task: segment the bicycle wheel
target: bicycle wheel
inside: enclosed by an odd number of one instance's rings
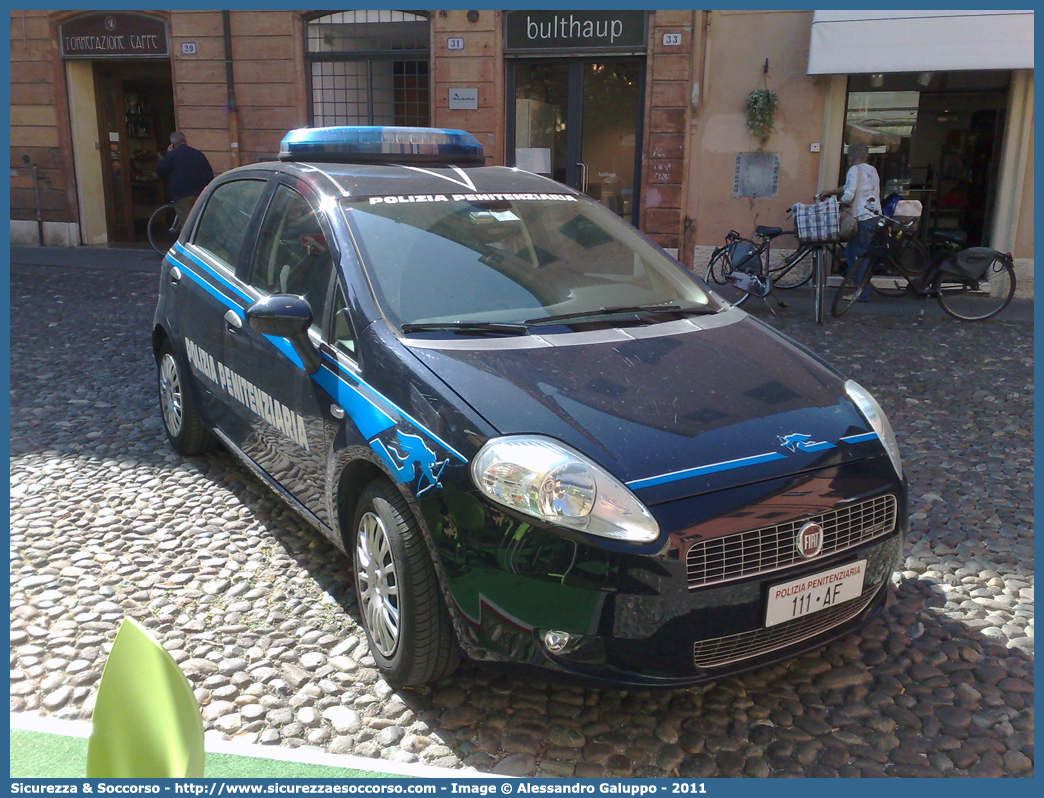
[[[853,267],[849,268],[842,283],[834,295],[831,310],[833,317],[841,317],[857,301],[859,296],[870,281],[870,277],[873,271],[868,258],[864,256],[857,260]]]
[[[920,239],[908,236],[903,236],[897,246],[896,251],[896,259],[904,274],[912,276],[919,276],[927,272],[933,262],[927,248]]]
[[[769,274],[772,279],[773,287],[786,290],[800,287],[808,283],[814,275],[813,256],[818,251],[818,247],[806,245],[799,245],[798,249],[778,267],[769,269]]]
[[[180,235],[181,225],[172,202],[159,208],[150,217],[147,230],[150,244],[160,255],[165,255]]]
[[[952,317],[961,320],[982,320],[992,317],[1005,309],[1012,299],[1016,288],[1016,279],[1011,265],[1001,257],[997,257],[992,262],[981,279],[977,284],[970,280],[961,280],[955,275],[939,274],[933,282],[933,287],[938,290],[937,299],[943,310]]]
[[[905,278],[893,275],[883,276],[878,276],[878,283],[871,282],[870,287],[873,292],[884,297],[893,298],[897,298],[905,296],[907,292]]]
[[[819,248],[814,248],[811,253],[811,276],[813,280],[814,308],[815,323],[823,324],[824,313],[826,277],[825,272],[825,253]]]
[[[882,296],[894,298],[905,296],[908,292],[906,286],[909,281],[914,280],[924,274],[931,265],[931,259],[927,249],[921,241],[914,238],[905,237],[895,245],[892,253],[898,267],[898,274],[893,273],[886,275],[877,274],[878,283],[871,282],[871,289]]]
[[[730,303],[737,306],[742,304],[749,295],[745,292],[733,286],[729,279],[733,272],[729,247],[724,247],[714,254],[708,264],[704,279],[717,294]]]

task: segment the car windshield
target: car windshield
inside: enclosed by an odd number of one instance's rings
[[[363,197],[343,200],[343,206],[380,308],[391,322],[410,331],[428,325],[470,323],[473,332],[479,324],[497,323],[491,330],[507,330],[509,325],[563,319],[562,323],[598,322],[599,310],[649,317],[659,310],[676,314],[710,312],[719,308],[697,282],[620,219],[594,202],[564,194],[409,195],[392,197]]]

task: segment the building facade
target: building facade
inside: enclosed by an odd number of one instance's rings
[[[482,140],[488,164],[505,164],[539,172],[584,191],[698,270],[729,228],[750,234],[755,224],[787,225],[787,208],[843,181],[845,145],[856,140],[868,143],[885,192],[922,199],[925,228],[964,229],[970,242],[1014,251],[1022,295],[1033,288],[1033,13],[1025,12],[597,11],[11,11],[11,241],[76,246],[143,239],[147,216],[167,198],[152,169],[175,128],[207,154],[216,172],[274,157],[285,131],[296,127],[350,124],[429,125],[467,130]],[[747,130],[746,98],[756,88],[770,89],[778,99],[769,137],[762,143]]]

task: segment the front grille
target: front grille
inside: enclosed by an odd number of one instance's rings
[[[703,669],[717,668],[741,660],[762,655],[816,636],[855,617],[865,609],[882,586],[877,585],[865,591],[858,597],[825,610],[774,626],[695,642],[694,647],[694,661],[696,666]]]
[[[697,542],[689,550],[686,558],[688,583],[690,589],[779,570],[804,561],[795,546],[795,538],[799,529],[808,522],[815,522],[824,529],[824,543],[821,556],[845,550],[889,533],[896,527],[897,497],[889,494],[813,516],[803,518],[777,525]]]

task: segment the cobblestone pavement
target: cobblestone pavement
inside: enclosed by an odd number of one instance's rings
[[[12,266],[11,710],[87,719],[109,644],[123,615],[138,618],[171,652],[195,686],[208,735],[508,774],[582,776],[1027,776],[1033,773],[1032,325],[1001,321],[976,326],[933,317],[916,329],[907,317],[854,313],[819,330],[802,316],[759,313],[876,393],[897,431],[911,486],[912,530],[905,563],[886,611],[864,631],[796,660],[702,687],[668,691],[583,689],[468,667],[431,688],[395,691],[380,679],[363,640],[350,592],[350,564],[227,454],[182,459],[165,444],[158,417],[148,332],[157,288],[153,272]]]

